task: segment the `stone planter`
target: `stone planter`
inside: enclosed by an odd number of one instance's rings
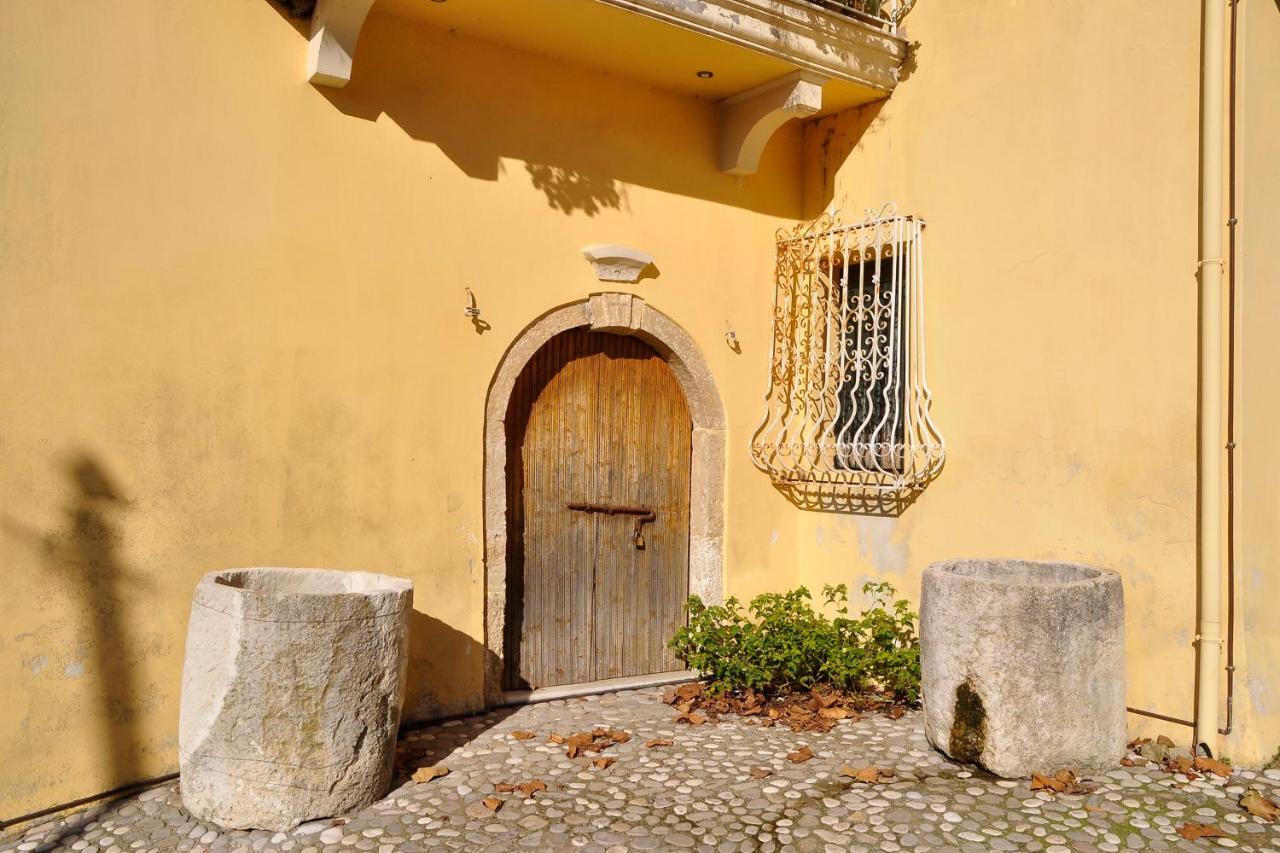
[[[230,829],[249,828],[289,830],[301,822],[363,808],[385,794],[389,786],[405,681],[408,617],[412,599],[412,582],[384,575],[311,569],[253,568],[205,574],[194,594],[186,648],[180,713],[179,754],[182,802],[195,818]]]
[[[1118,573],[1082,565],[1005,560],[964,560],[932,564],[924,573],[921,612],[922,689],[926,733],[930,743],[954,759],[976,764],[1002,777],[1016,778],[1068,768],[1097,769],[1114,765],[1125,750],[1125,673],[1123,591]]]

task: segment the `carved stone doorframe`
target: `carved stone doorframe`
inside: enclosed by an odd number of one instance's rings
[[[689,591],[710,603],[720,603],[723,593],[725,418],[722,402],[710,371],[695,342],[677,323],[635,295],[624,293],[600,293],[549,311],[521,332],[503,356],[492,380],[486,404],[484,439],[485,636],[486,649],[485,700],[490,707],[501,703],[506,607],[507,549],[507,465],[508,445],[505,422],[512,393],[517,380],[530,358],[553,336],[573,328],[588,327],[593,331],[633,335],[645,341],[664,357],[679,382],[687,402],[692,421],[689,548]]]

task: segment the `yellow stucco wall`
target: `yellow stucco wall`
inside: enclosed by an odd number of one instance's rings
[[[375,10],[365,28],[356,78],[339,94],[303,82],[306,40],[264,0],[221,1],[197,14],[182,4],[138,1],[125,4],[0,3],[0,279],[4,306],[0,317],[0,557],[6,589],[0,600],[0,816],[11,816],[175,769],[177,700],[189,597],[202,572],[234,565],[357,567],[405,575],[417,583],[408,717],[457,713],[480,706],[483,662],[482,421],[487,388],[501,354],[523,327],[552,307],[604,289],[580,251],[589,242],[621,242],[653,252],[661,275],[634,288],[697,337],[718,380],[731,424],[730,591],[794,583],[794,522],[743,451],[764,386],[774,230],[799,215],[798,128],[774,140],[759,177],[744,182],[717,172],[714,106],[386,17]],[[472,287],[490,330],[479,335],[463,314],[464,287]],[[741,356],[723,342],[726,320],[742,335]]]
[[[1194,615],[1197,14],[1169,15],[1166,3],[920,3],[908,31],[920,44],[916,67],[887,104],[784,129],[770,144],[759,175],[743,180],[718,173],[714,105],[408,22],[375,8],[363,32],[353,83],[339,93],[302,82],[306,38],[266,0],[230,0],[192,10],[165,0],[121,4],[0,3],[0,394],[0,562],[7,587],[0,599],[0,818],[175,769],[177,695],[190,592],[202,572],[245,565],[330,566],[400,573],[417,583],[408,718],[471,711],[483,701],[482,419],[487,388],[502,352],[539,314],[604,288],[579,253],[585,243],[617,241],[653,252],[661,275],[632,288],[694,335],[715,376],[728,414],[725,585],[731,595],[885,575],[914,598],[921,569],[934,558],[991,554],[1078,559],[1121,569],[1130,606],[1131,704],[1182,717],[1191,715]],[[746,451],[767,379],[774,229],[820,210],[831,198],[855,211],[891,199],[927,219],[928,364],[950,460],[940,479],[898,520],[798,512],[751,467]],[[464,287],[472,288],[489,329],[480,335],[462,313]],[[1275,586],[1275,533],[1255,559]],[[740,355],[723,342],[726,321],[738,331]],[[1248,652],[1278,658],[1274,638]],[[1120,50],[1116,32],[1143,32]]]
[[[1195,3],[1174,15],[1165,1],[1111,5],[1108,15],[1089,3],[921,3],[909,18],[908,37],[919,44],[914,69],[887,102],[813,123],[805,131],[807,209],[812,216],[832,191],[837,204],[854,212],[895,199],[901,211],[925,217],[926,337],[935,419],[948,442],[948,460],[942,474],[900,518],[804,515],[800,523],[802,577],[813,585],[883,576],[914,596],[929,562],[956,557],[1012,556],[1078,561],[1118,569],[1125,579],[1131,706],[1190,720],[1193,711],[1195,613],[1197,136],[1199,29]],[[1158,730],[1189,743],[1191,730],[1130,716],[1134,730]],[[1117,33],[1143,34],[1118,50]]]
[[[1229,747],[1233,753],[1280,761],[1280,634],[1275,607],[1280,600],[1280,445],[1275,438],[1280,412],[1280,388],[1275,371],[1280,362],[1280,248],[1274,235],[1280,218],[1280,115],[1274,103],[1280,74],[1280,6],[1272,0],[1242,0],[1239,42],[1238,142],[1237,353],[1239,368],[1237,372],[1236,491],[1237,544],[1236,551],[1237,603],[1236,718]]]

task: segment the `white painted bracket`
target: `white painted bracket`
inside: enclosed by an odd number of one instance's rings
[[[823,87],[829,79],[802,69],[786,76],[726,99],[720,103],[721,140],[720,153],[720,169],[728,174],[749,175],[757,171],[761,155],[769,139],[787,120],[813,115],[821,109]]]
[[[653,256],[646,252],[626,246],[607,244],[591,244],[583,248],[583,254],[592,264],[599,280],[609,282],[635,283],[639,281],[644,271],[653,264]]]
[[[307,76],[310,83],[335,88],[342,88],[350,81],[354,55],[360,34],[369,11],[375,0],[318,0],[313,14],[308,56]]]

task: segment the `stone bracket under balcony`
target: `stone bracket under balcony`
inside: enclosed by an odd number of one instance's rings
[[[748,175],[756,172],[765,146],[774,133],[790,119],[807,117],[818,112],[822,105],[822,88],[828,79],[805,71],[796,72],[720,102],[720,167],[723,172],[735,175]]]

